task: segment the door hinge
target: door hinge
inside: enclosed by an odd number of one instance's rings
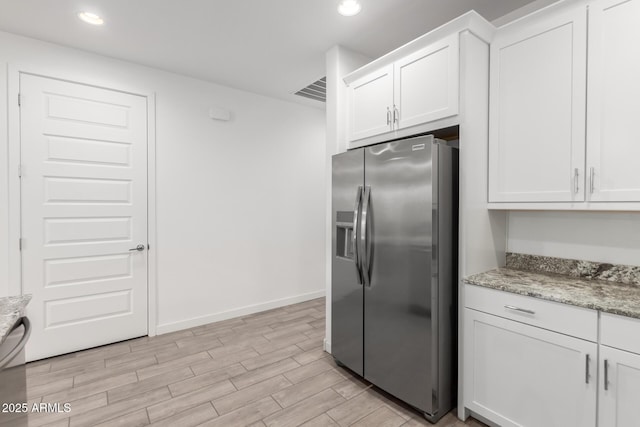
[[[21,95],[22,94],[18,93],[18,105],[20,108],[21,104]]]

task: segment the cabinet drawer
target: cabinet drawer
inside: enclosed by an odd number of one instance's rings
[[[465,306],[469,308],[568,335],[595,342],[597,341],[597,328],[598,318],[597,311],[511,293],[467,284],[465,288]]]
[[[601,313],[601,344],[627,351],[640,354],[640,319],[633,318],[605,313]]]

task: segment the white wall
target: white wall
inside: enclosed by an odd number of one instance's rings
[[[507,251],[537,255],[640,266],[640,213],[622,212],[509,212]]]
[[[27,67],[47,75],[140,93],[156,92],[157,180],[158,332],[165,332],[324,294],[325,116],[323,111],[80,51],[0,32],[0,63]],[[6,88],[3,83],[0,87],[0,201],[0,243],[0,295],[8,294],[7,277],[7,233],[7,181]],[[232,122],[218,122],[208,119],[207,112],[211,106],[225,107],[233,112]],[[6,81],[3,69],[0,80]]]

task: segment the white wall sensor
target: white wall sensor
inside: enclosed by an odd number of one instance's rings
[[[213,107],[209,109],[209,117],[214,120],[224,121],[228,121],[231,120],[231,112],[227,110],[222,108]]]

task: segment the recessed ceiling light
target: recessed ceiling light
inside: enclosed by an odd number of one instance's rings
[[[361,7],[360,3],[356,0],[341,0],[338,6],[338,11],[341,15],[346,16],[353,16],[357,14],[361,11]]]
[[[85,22],[94,25],[102,25],[104,24],[104,20],[98,15],[93,13],[87,12],[80,12],[79,14],[78,12],[78,17]]]

